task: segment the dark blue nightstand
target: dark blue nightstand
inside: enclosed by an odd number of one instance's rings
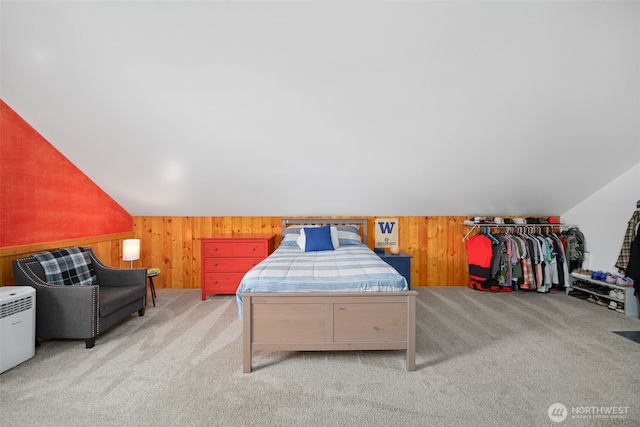
[[[398,271],[403,277],[404,275],[410,290],[411,286],[410,280],[411,274],[411,262],[412,256],[406,253],[401,252],[397,255],[391,254],[390,252],[386,252],[383,254],[378,254],[382,260],[383,260]]]

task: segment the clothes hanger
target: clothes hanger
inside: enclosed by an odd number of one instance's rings
[[[500,241],[497,239],[490,233],[488,225],[484,230],[484,234],[495,244],[498,244],[499,242]]]

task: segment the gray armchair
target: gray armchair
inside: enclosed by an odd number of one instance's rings
[[[42,260],[42,253],[32,255],[12,261],[15,284],[30,286],[36,289],[36,337],[47,339],[85,339],[86,348],[92,348],[98,335],[137,311],[139,316],[144,316],[146,303],[146,269],[124,269],[108,267],[99,260],[91,248],[69,248],[61,250],[45,252],[44,255],[66,253],[68,262],[62,263],[64,269],[70,259],[82,259],[83,268],[90,268],[91,279],[80,284],[70,284],[68,280],[69,275],[63,271],[60,277],[64,276],[64,283],[52,284],[51,266]],[[70,256],[67,251],[74,251]],[[75,274],[77,270],[69,269]]]

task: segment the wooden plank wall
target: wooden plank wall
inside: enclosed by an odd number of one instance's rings
[[[0,249],[1,284],[12,284],[11,259],[42,250],[76,245],[92,247],[105,263],[112,266],[126,268],[130,263],[121,260],[122,239],[141,238],[141,259],[133,262],[134,267],[161,267],[161,274],[153,280],[156,288],[200,288],[201,259],[200,254],[200,238],[220,234],[276,234],[278,244],[281,231],[281,217],[173,217],[141,216],[133,218],[133,232],[113,235]],[[468,217],[448,216],[425,217],[421,216],[408,216],[400,217],[391,215],[399,220],[399,239],[401,250],[413,256],[411,282],[413,286],[466,286],[468,276],[465,247],[462,239],[469,229],[461,224]],[[375,217],[369,217],[369,246],[373,247]]]
[[[0,285],[10,285],[14,283],[11,262],[14,259],[45,250],[73,246],[91,247],[99,258],[108,266],[127,268],[129,263],[121,260],[122,245],[122,240],[134,237],[132,232],[122,233],[82,238],[70,240],[50,242],[19,246],[0,248]]]
[[[141,259],[133,264],[138,267],[159,267],[163,272],[154,280],[154,285],[158,288],[200,288],[200,238],[220,234],[276,234],[279,244],[281,231],[281,217],[148,217],[134,217],[134,236],[141,239]],[[401,250],[413,256],[411,282],[413,286],[465,286],[468,279],[465,248],[462,239],[469,229],[461,224],[468,217],[430,217],[407,216],[399,218],[399,239]],[[376,217],[369,217],[369,246],[374,247],[374,222]]]

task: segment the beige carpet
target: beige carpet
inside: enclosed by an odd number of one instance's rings
[[[158,290],[157,307],[148,306],[145,317],[134,316],[98,338],[94,349],[85,349],[83,341],[45,341],[38,347],[34,358],[0,375],[0,426],[448,426],[533,426],[556,425],[579,426],[640,426],[640,344],[611,331],[640,331],[640,321],[559,292],[543,295],[534,293],[490,294],[459,288],[418,288],[417,372],[405,372],[405,352],[261,353],[254,356],[254,373],[241,373],[241,326],[233,296],[214,296],[201,303],[199,290]],[[558,424],[549,418],[549,407],[560,402],[567,410],[567,418]]]

